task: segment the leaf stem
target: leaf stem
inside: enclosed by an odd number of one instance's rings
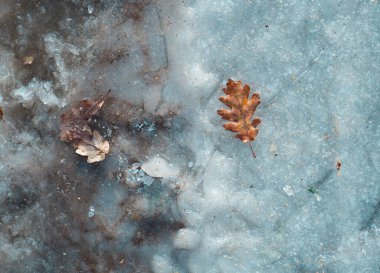
[[[105,101],[111,91],[111,89],[109,89],[107,93],[99,100],[94,104],[85,112],[84,117],[88,118],[87,117],[87,116],[90,112],[91,114],[91,111],[101,103]]]
[[[256,156],[254,152],[252,147],[251,142],[248,142],[250,149],[254,158],[256,158]]]

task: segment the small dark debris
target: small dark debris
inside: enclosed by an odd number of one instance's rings
[[[308,191],[313,194],[319,193],[317,192],[319,191],[315,188],[314,187],[310,187],[309,189],[308,187]]]
[[[342,169],[341,168],[342,165],[340,160],[338,160],[336,164],[336,168],[338,172]]]
[[[149,137],[153,137],[156,133],[157,127],[155,121],[152,121],[147,119],[143,119],[134,123],[132,126],[132,131],[136,133],[138,132],[143,134]]]

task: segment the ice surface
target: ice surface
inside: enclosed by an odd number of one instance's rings
[[[90,0],[50,1],[2,0],[0,4],[0,105],[4,113],[0,126],[0,272],[72,272],[239,273],[318,272],[373,273],[380,270],[380,3],[370,0],[333,1],[195,0],[176,1]],[[111,144],[110,156],[100,163],[90,165],[59,139],[60,116],[82,98],[98,98],[112,90],[99,116],[90,122]],[[260,93],[262,102],[256,112],[261,119],[258,138],[252,145],[257,157],[253,158],[249,148],[224,129],[216,110],[223,107],[218,99],[228,78],[250,84],[253,90]],[[24,64],[23,59],[33,56],[32,64]]]

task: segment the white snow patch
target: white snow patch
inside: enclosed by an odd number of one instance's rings
[[[13,96],[20,99],[24,102],[32,102],[35,96],[38,97],[41,102],[51,107],[54,106],[63,107],[68,103],[63,99],[58,98],[54,93],[53,87],[51,82],[40,81],[33,79],[27,86],[23,86],[13,91]]]
[[[290,197],[290,196],[294,196],[294,192],[291,186],[287,185],[283,187],[283,191]]]
[[[143,163],[141,169],[149,175],[149,176],[163,178],[168,178],[177,176],[179,173],[179,168],[161,157],[157,156],[156,156]]]
[[[175,248],[188,249],[194,249],[198,247],[201,241],[200,235],[196,232],[193,230],[186,228],[179,230],[174,238],[173,243]]]

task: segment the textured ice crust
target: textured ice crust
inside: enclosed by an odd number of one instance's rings
[[[52,1],[2,0],[0,4],[0,105],[3,109],[5,122],[0,122],[0,272],[80,272],[229,273],[327,272],[368,273],[380,272],[380,20],[379,1],[314,1],[184,0]],[[83,97],[93,98],[106,93],[112,89],[100,116],[92,123],[111,144],[111,153],[102,163],[90,165],[59,139],[59,116]],[[257,158],[253,159],[249,147],[224,130],[216,110],[222,106],[218,99],[228,77],[249,84],[261,95],[262,102],[255,113],[262,119],[257,140],[253,144]],[[23,58],[34,56],[33,64],[23,64]],[[342,163],[341,170],[335,169],[338,161]]]

